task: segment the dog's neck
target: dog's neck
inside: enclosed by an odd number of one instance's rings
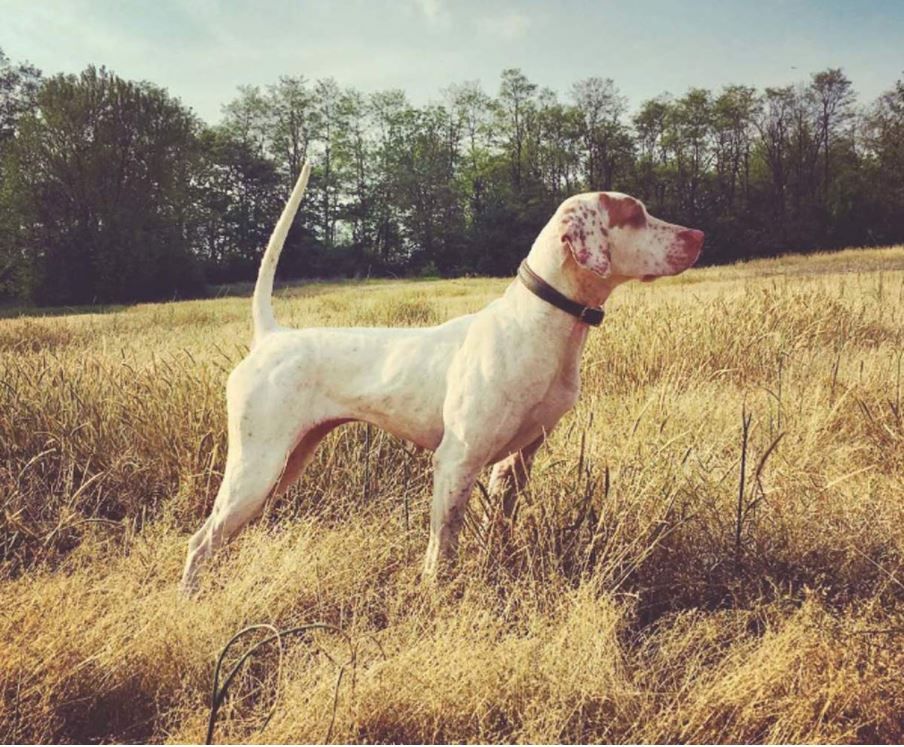
[[[602,307],[614,289],[623,280],[614,278],[604,278],[589,270],[579,267],[567,247],[563,245],[551,221],[540,233],[533,245],[527,259],[530,268],[547,283],[570,299],[584,306],[593,307]]]

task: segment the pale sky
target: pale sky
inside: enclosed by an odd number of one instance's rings
[[[295,1],[179,0],[0,0],[0,46],[13,61],[30,61],[48,74],[79,71],[89,64],[104,65],[126,79],[146,79],[166,88],[210,123],[219,120],[221,106],[235,96],[238,84],[274,84],[280,75],[305,75],[309,80],[329,76],[366,92],[401,87],[415,105],[438,99],[449,84],[478,79],[488,93],[496,94],[502,68],[519,67],[534,82],[551,88],[566,98],[573,82],[591,76],[612,77],[634,109],[643,100],[667,91],[679,95],[693,85],[717,89],[728,83],[778,86],[809,78],[810,73],[829,67],[843,67],[863,102],[870,101],[904,75],[904,0],[733,0],[706,2],[695,0],[565,0],[553,3],[500,0]]]

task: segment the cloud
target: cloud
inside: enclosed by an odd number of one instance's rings
[[[447,15],[447,11],[443,6],[442,0],[414,0],[416,6],[430,22],[437,22],[444,19]]]
[[[484,34],[507,41],[513,41],[522,37],[526,34],[531,24],[531,18],[518,11],[510,10],[499,14],[483,16],[477,20],[478,29]]]

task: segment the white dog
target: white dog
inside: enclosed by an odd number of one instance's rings
[[[544,437],[576,402],[580,386],[580,359],[590,325],[602,321],[602,305],[617,285],[631,278],[646,280],[680,273],[697,261],[704,233],[650,217],[640,201],[617,192],[585,193],[566,199],[539,234],[518,276],[502,297],[480,311],[427,329],[344,328],[291,330],[278,326],[272,313],[271,296],[278,258],[308,181],[310,169],[306,163],[265,251],[253,297],[254,342],[250,354],[232,371],[227,384],[228,452],[224,475],[211,515],[191,539],[181,585],[188,592],[194,587],[200,563],[260,512],[267,498],[292,484],[311,460],[320,441],[339,424],[364,420],[436,453],[430,535],[424,567],[425,576],[434,577],[443,559],[455,550],[466,504],[477,476],[486,465],[495,463],[489,492],[506,499],[525,482],[533,455]]]

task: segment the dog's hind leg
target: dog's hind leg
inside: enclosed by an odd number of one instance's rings
[[[267,427],[251,436],[242,436],[242,430],[233,429],[223,479],[211,514],[201,528],[190,539],[181,585],[185,593],[191,593],[195,588],[198,570],[203,561],[259,514],[270,495],[279,495],[295,482],[312,459],[320,442],[334,428],[348,420],[332,419],[303,429],[300,436],[294,436],[294,447],[286,433],[273,433]],[[258,423],[256,427],[261,428],[264,424]]]
[[[298,407],[286,408],[285,383],[259,378],[254,366],[243,362],[231,376],[227,389],[229,446],[223,478],[210,516],[203,527],[190,539],[181,585],[185,592],[191,592],[196,584],[198,570],[203,561],[259,514],[274,489],[281,490],[299,475],[301,470],[310,459],[317,444],[326,432],[324,421],[304,423],[302,412],[324,412],[311,401],[297,402]]]
[[[190,539],[181,585],[184,593],[190,593],[194,590],[200,565],[230,538],[260,513],[266,500],[279,480],[285,466],[287,449],[277,456],[273,453],[265,454],[256,449],[239,449],[240,455],[236,457],[232,448],[228,457],[223,479],[211,513],[203,526]]]

